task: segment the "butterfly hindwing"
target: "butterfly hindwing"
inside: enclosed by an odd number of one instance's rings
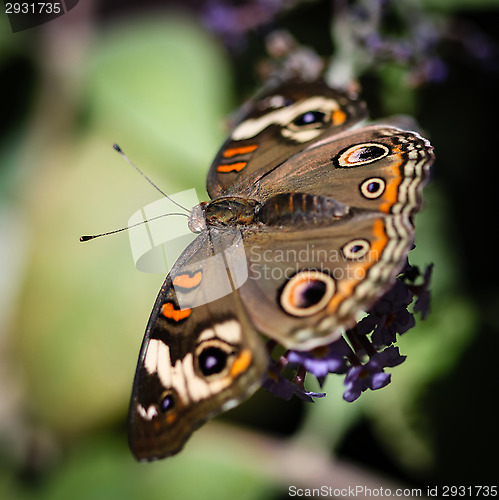
[[[386,291],[391,287],[405,263],[406,256],[413,243],[414,232],[407,216],[378,214],[373,212],[357,212],[353,210],[329,224],[301,224],[297,222],[283,230],[266,234],[264,241],[257,231],[246,231],[243,238],[249,261],[249,278],[239,291],[256,328],[288,348],[300,350],[307,350],[337,340],[343,329],[354,326],[360,311],[366,310]]]
[[[201,234],[186,250],[165,280],[153,309],[142,346],[134,382],[129,415],[129,442],[133,453],[140,460],[150,460],[175,454],[180,450],[191,433],[209,418],[233,406],[251,395],[258,387],[267,364],[266,354],[261,342],[241,307],[237,292],[233,291],[219,298],[207,297],[203,304],[204,288],[208,296],[215,285],[211,282],[227,270],[211,260],[214,256],[209,234]]]

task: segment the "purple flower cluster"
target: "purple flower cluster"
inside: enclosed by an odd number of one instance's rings
[[[407,0],[332,0],[332,31],[335,38],[334,43],[353,49],[361,60],[370,61],[365,67],[382,67],[384,62],[393,62],[406,68],[407,82],[413,86],[429,83],[440,83],[448,78],[449,68],[443,56],[452,53],[487,70],[496,70],[499,58],[499,46],[472,23],[431,14],[420,4]],[[252,32],[268,38],[275,32],[277,17],[301,4],[305,0],[206,0],[201,15],[205,25],[220,36],[228,48],[237,51],[246,48],[248,34]],[[295,50],[286,56],[295,59],[294,64],[305,56],[308,61],[311,50],[296,44]],[[264,63],[269,65],[276,56],[268,46],[269,60]],[[314,53],[313,59],[319,57]]]
[[[365,364],[353,365],[349,370],[345,379],[345,391],[343,397],[348,402],[354,402],[366,389],[376,390],[384,387],[391,381],[391,375],[384,372],[384,368],[389,367],[393,367],[401,363],[405,360],[406,356],[399,355],[399,347],[391,346],[381,351],[377,352],[369,358]]]
[[[406,359],[394,344],[398,335],[402,335],[415,325],[414,313],[419,313],[423,319],[428,315],[430,304],[430,293],[429,289],[433,265],[428,266],[421,277],[419,268],[407,265],[405,271],[400,275],[392,289],[385,293],[358,324],[338,340],[328,345],[316,348],[310,351],[288,351],[276,361],[272,361],[267,376],[262,385],[265,389],[282,398],[288,399],[295,395],[307,401],[313,401],[313,398],[326,396],[324,393],[307,392],[304,387],[306,373],[314,375],[322,386],[328,373],[346,374],[344,382],[345,386],[344,399],[349,402],[356,400],[367,389],[375,390],[386,386],[391,381],[391,375],[385,372],[385,368],[390,368],[400,364]],[[293,368],[296,373],[292,381],[283,375],[285,369]]]
[[[234,49],[244,46],[247,33],[260,27],[270,24],[280,12],[291,7],[297,2],[293,0],[249,0],[235,3],[225,0],[212,0],[207,3],[202,17],[205,25],[209,28],[218,33],[228,46]]]
[[[282,398],[288,400],[294,395],[308,402],[314,402],[313,398],[325,397],[326,393],[318,393],[306,391],[301,381],[295,377],[292,381],[287,378],[273,367],[268,370],[267,376],[262,384],[263,388],[277,396]]]
[[[336,14],[339,18],[337,22],[348,20],[350,27],[352,42],[356,44],[358,48],[377,63],[381,61],[393,61],[410,68],[408,80],[413,86],[428,82],[437,83],[447,79],[448,68],[439,55],[441,42],[445,34],[441,26],[418,5],[410,2],[398,2],[386,0],[358,0],[352,2],[344,3],[337,9]],[[398,26],[397,34],[394,33],[394,25]]]

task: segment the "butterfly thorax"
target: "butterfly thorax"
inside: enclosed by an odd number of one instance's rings
[[[302,193],[283,193],[274,196],[262,203],[252,199],[233,197],[222,197],[198,205],[192,210],[189,221],[189,227],[194,232],[200,232],[210,227],[232,227],[258,225],[279,226],[296,225],[302,223],[313,224],[330,223],[349,215],[349,207],[333,198],[325,196]]]
[[[258,211],[259,203],[254,200],[236,197],[221,197],[208,202],[204,202],[194,208],[191,213],[188,224],[192,232],[200,232],[210,227],[247,226],[256,222],[255,218]]]

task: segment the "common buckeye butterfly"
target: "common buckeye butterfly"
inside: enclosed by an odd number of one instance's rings
[[[211,201],[196,206],[190,214],[189,227],[199,234],[178,259],[161,288],[147,326],[136,370],[129,414],[129,439],[131,450],[139,460],[150,460],[178,453],[192,432],[208,419],[238,404],[258,390],[270,359],[260,333],[292,350],[309,350],[337,340],[379,297],[392,287],[414,243],[413,215],[421,208],[423,188],[434,156],[429,142],[417,133],[383,125],[358,125],[367,116],[364,104],[354,96],[331,88],[322,81],[306,82],[294,80],[281,83],[257,96],[242,113],[216,157],[208,173],[207,188]]]

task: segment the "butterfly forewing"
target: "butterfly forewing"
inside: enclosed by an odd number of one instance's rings
[[[208,174],[207,189],[211,198],[225,195],[230,192],[237,192],[242,196],[247,192],[247,188],[253,185],[279,165],[298,152],[321,139],[339,133],[363,119],[366,115],[364,104],[354,96],[331,88],[322,81],[304,82],[294,80],[285,82],[260,94],[249,103],[248,109],[237,122],[226,142],[217,155]]]
[[[265,351],[261,342],[241,305],[237,292],[230,288],[231,277],[229,268],[220,260],[212,261],[216,257],[209,233],[199,236],[186,251],[169,274],[160,292],[149,321],[138,362],[129,414],[129,441],[132,452],[140,460],[152,460],[177,453],[193,431],[208,419],[247,398],[259,387],[267,362]],[[217,285],[223,285],[224,272],[229,286],[221,292]],[[218,298],[213,293],[213,289],[218,290]]]
[[[351,207],[375,210],[385,213],[403,213],[411,214],[419,210],[422,203],[422,189],[429,176],[429,170],[434,157],[428,141],[415,132],[404,131],[392,127],[370,126],[346,133],[339,138],[309,149],[296,155],[271,172],[256,185],[250,195],[260,200],[266,200],[279,193],[303,192],[330,197]]]

